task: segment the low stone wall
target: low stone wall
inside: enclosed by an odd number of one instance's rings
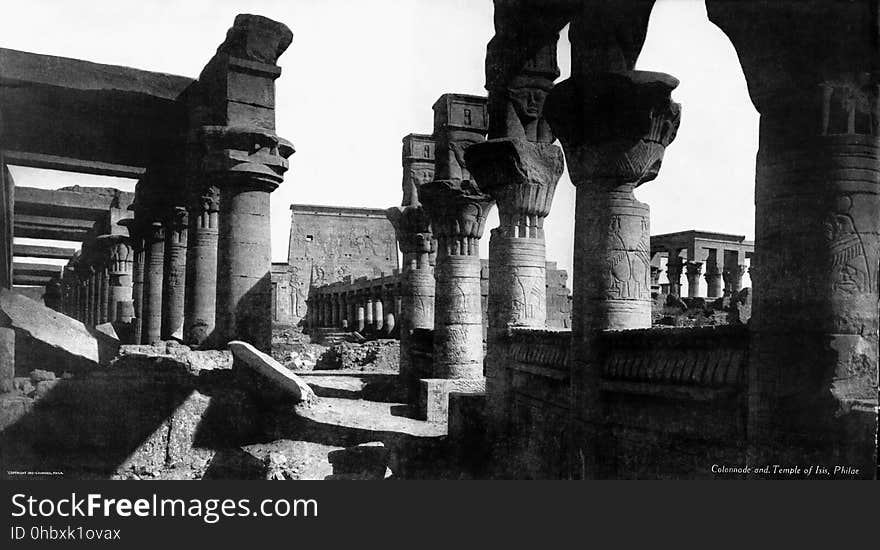
[[[536,479],[558,479],[568,477],[565,470],[567,449],[566,438],[569,423],[570,391],[570,374],[568,362],[571,332],[566,330],[544,330],[512,329],[506,340],[510,374],[510,394],[511,411],[508,441],[511,458],[507,475],[517,478]]]
[[[676,478],[711,477],[711,464],[744,464],[746,419],[748,331],[744,326],[653,329],[604,332],[601,341],[603,348],[599,387],[604,408],[599,430],[598,459],[604,478]],[[504,475],[517,478],[565,478],[569,476],[568,438],[570,431],[570,331],[513,329],[502,342],[508,361],[510,415],[505,447],[508,459]]]
[[[598,452],[601,466],[609,478],[688,478],[711,477],[711,464],[744,464],[746,444],[748,332],[745,326],[713,327],[633,330],[606,332],[603,339],[604,357],[600,385],[604,407],[604,432]]]

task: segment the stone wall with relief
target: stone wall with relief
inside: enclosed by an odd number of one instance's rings
[[[342,280],[345,276],[375,278],[383,274],[390,275],[398,266],[398,257],[396,237],[393,227],[386,217],[385,210],[379,209],[301,205],[291,205],[291,226],[288,259],[292,297],[290,301],[291,322],[296,323],[306,315],[307,308],[306,301],[310,287],[321,286]]]

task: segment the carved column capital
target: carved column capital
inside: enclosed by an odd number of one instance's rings
[[[657,177],[666,146],[675,138],[680,121],[680,105],[671,100],[670,92],[678,86],[678,79],[663,73],[631,70],[621,73],[601,73],[590,80],[570,79],[556,86],[551,93],[546,109],[547,117],[565,149],[573,183],[577,186],[586,184],[608,188],[624,185],[638,186]]]
[[[249,127],[221,126],[203,126],[191,131],[190,140],[193,144],[190,163],[195,172],[217,177],[216,181],[225,183],[252,186],[269,192],[274,191],[283,180],[283,175],[288,168],[288,158],[295,152],[291,143],[277,135],[272,131]]]
[[[131,275],[134,257],[134,253],[131,244],[131,239],[122,235],[102,235],[97,238],[107,247],[109,258],[109,274],[114,276]]]
[[[702,273],[703,263],[701,262],[689,261],[685,263],[685,267],[686,273],[688,277],[698,277]]]
[[[435,162],[435,179],[452,181],[458,184],[471,179],[465,163],[464,152],[470,145],[484,141],[488,128],[487,98],[462,94],[444,94],[433,105],[434,114]]]
[[[438,242],[438,255],[456,256],[460,255],[479,256],[479,240],[482,236],[487,215],[494,202],[490,196],[482,192],[469,182],[441,181],[436,180],[422,187],[423,205],[430,219],[434,235]]]
[[[429,218],[424,208],[420,205],[416,206],[393,207],[386,210],[386,216],[392,224],[395,230],[402,254],[415,253],[422,253],[429,254],[435,251],[435,247]]]

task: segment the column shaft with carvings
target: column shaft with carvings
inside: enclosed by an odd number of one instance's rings
[[[200,345],[213,333],[216,322],[217,262],[217,253],[219,222],[219,188],[205,184],[196,178],[191,184],[195,187],[190,190],[190,201],[188,207],[188,218],[186,288],[184,315],[184,341],[189,344]]]
[[[483,141],[487,130],[486,98],[456,94],[445,94],[434,104],[435,180],[421,187],[419,197],[428,215],[437,245],[435,270],[434,351],[433,377],[442,379],[483,378],[483,334],[481,304],[479,242],[483,233],[486,217],[494,202],[472,182],[465,161],[464,153],[469,146]]]
[[[145,230],[142,218],[135,211],[135,217],[124,220],[120,222],[128,231],[131,248],[131,295],[133,314],[130,336],[130,341],[134,343],[141,343],[142,333],[144,275],[145,267]],[[136,210],[132,206],[129,210]]]
[[[673,251],[669,251],[667,262],[667,276],[669,284],[669,295],[677,297],[681,297],[681,276],[685,269],[685,262],[678,254],[678,250]]]
[[[842,2],[805,1],[751,4],[710,0],[707,4],[710,19],[727,34],[739,54],[753,102],[761,116],[755,192],[756,218],[749,375],[748,430],[752,464],[816,463],[851,468],[849,477],[875,477],[877,455],[878,319],[880,248],[880,87],[876,3],[866,1]],[[782,38],[776,30],[789,29]]]
[[[400,377],[407,390],[409,402],[414,404],[418,395],[418,379],[430,377],[431,373],[415,373],[412,358],[412,334],[414,329],[432,329],[434,325],[434,312],[435,288],[433,255],[435,250],[430,221],[419,199],[419,188],[434,179],[434,140],[429,136],[410,134],[403,139],[403,197],[402,206],[388,209],[385,213],[395,229],[398,243],[403,259],[400,275],[400,312],[397,322],[400,334]]]
[[[182,207],[173,207],[162,221],[164,227],[165,241],[164,253],[166,258],[163,270],[163,296],[161,336],[163,340],[177,339],[183,340],[183,328],[185,285],[188,228],[187,211]]]
[[[556,44],[552,40],[513,77],[497,82],[491,81],[492,71],[487,71],[490,111],[504,117],[504,124],[492,123],[488,141],[471,146],[466,153],[468,167],[480,189],[489,194],[498,204],[500,225],[491,231],[489,250],[488,343],[486,362],[486,392],[493,426],[498,429],[508,422],[510,378],[503,344],[508,328],[516,326],[542,328],[546,325],[546,256],[543,223],[550,210],[555,189],[564,167],[563,150],[552,144],[554,138],[543,116],[544,102],[559,72],[556,62]]]
[[[582,11],[571,21],[572,77],[554,86],[544,111],[564,150],[572,181],[576,188],[573,281],[571,372],[574,422],[571,429],[573,472],[574,477],[601,477],[611,459],[601,455],[599,443],[604,437],[604,409],[599,387],[601,364],[599,332],[606,330],[644,328],[651,327],[649,206],[634,199],[633,189],[657,176],[665,149],[675,136],[680,118],[680,107],[669,98],[678,81],[667,74],[633,70],[646,34],[651,2],[624,1],[619,4],[583,3]]]
[[[165,261],[165,238],[164,229],[160,221],[153,221],[148,228],[148,232],[145,237],[145,259],[143,301],[142,307],[143,313],[143,320],[141,326],[141,343],[148,344],[161,340],[163,289],[163,276]]]
[[[103,236],[109,255],[109,264],[108,268],[109,282],[108,317],[110,323],[127,323],[131,322],[134,310],[133,306],[132,275],[133,253],[130,239],[126,236],[109,234]]]

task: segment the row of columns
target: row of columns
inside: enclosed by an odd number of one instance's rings
[[[133,342],[146,344],[174,338],[193,345],[222,346],[234,339],[246,341],[267,352],[271,344],[270,218],[269,197],[283,179],[293,147],[274,132],[274,82],[281,73],[275,61],[290,45],[293,35],[285,25],[260,16],[239,15],[216,53],[186,94],[187,126],[186,141],[155,164],[137,184],[132,218],[119,223],[128,229],[128,237],[107,239],[115,259],[102,260],[85,245],[83,254],[69,266],[62,281],[62,310],[91,324],[116,320],[131,321]]]
[[[370,289],[364,290],[331,288],[325,287],[316,289],[308,301],[307,324],[311,327],[336,329],[390,335],[395,329],[402,306],[402,298],[395,289]],[[334,287],[342,284],[335,282]]]
[[[719,269],[717,265],[708,265],[707,270],[704,276],[707,286],[707,297],[714,298],[731,296],[742,289],[743,276],[751,269],[745,265],[739,265],[729,268]],[[696,261],[685,261],[677,256],[670,256],[666,270],[669,283],[669,295],[681,297],[681,276],[684,271],[688,285],[687,296],[693,298],[699,296],[700,290],[700,278],[704,263]],[[657,266],[651,266],[651,287],[659,287],[659,279],[662,272],[661,268]]]
[[[122,235],[105,234],[84,243],[82,251],[69,261],[61,276],[47,285],[44,300],[47,306],[58,310],[91,326],[111,322],[128,324],[135,314],[132,299],[132,277],[133,253],[129,238]]]

